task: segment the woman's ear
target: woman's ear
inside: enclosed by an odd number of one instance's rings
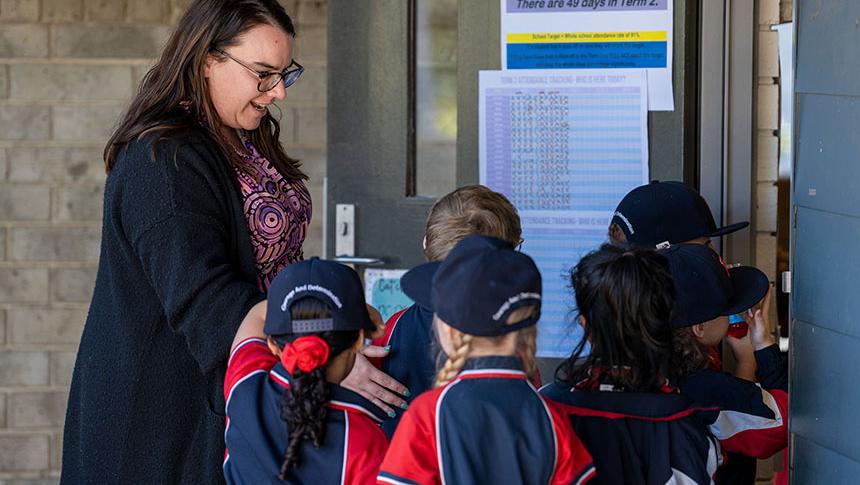
[[[266,340],[269,348],[272,353],[277,356],[280,357],[281,353],[281,350],[278,345],[276,341],[270,336],[268,336]]]
[[[204,78],[210,78],[212,66],[218,62],[211,52],[206,54],[206,57],[204,63]]]

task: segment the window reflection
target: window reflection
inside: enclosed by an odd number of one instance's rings
[[[457,81],[456,77],[457,33],[457,0],[416,0],[416,190],[418,195],[440,196],[454,189],[456,185],[455,171],[457,126]]]

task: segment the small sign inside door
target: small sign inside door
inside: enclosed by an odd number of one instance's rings
[[[365,269],[364,274],[365,296],[367,303],[375,307],[386,321],[393,315],[399,311],[412,305],[413,301],[406,296],[401,289],[400,284],[400,279],[407,270],[387,269]]]

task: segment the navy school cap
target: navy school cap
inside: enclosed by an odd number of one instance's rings
[[[640,247],[652,249],[667,244],[676,244],[704,237],[717,237],[735,232],[748,226],[750,222],[741,222],[721,227],[717,227],[708,204],[701,195],[681,182],[671,181],[667,182],[654,181],[638,187],[627,193],[617,207],[611,221],[622,229],[629,243]]]
[[[718,254],[706,245],[693,243],[676,245],[659,252],[669,260],[670,270],[677,289],[677,293],[672,325],[676,328],[682,328],[709,321],[720,316],[727,316],[739,313],[752,307],[766,295],[769,285],[768,277],[756,268],[747,266],[727,269]]]
[[[280,335],[335,331],[356,330],[373,328],[365,302],[363,286],[357,273],[348,266],[314,257],[308,260],[293,263],[282,270],[271,283],[268,293],[267,312],[264,333],[268,335]],[[298,300],[307,297],[311,297],[324,303],[331,310],[331,317],[322,319],[304,320],[293,320],[291,314],[291,305]]]
[[[508,325],[506,320],[513,311],[524,306],[540,306],[542,290],[541,275],[533,260],[525,254],[517,251],[509,242],[488,236],[473,235],[463,239],[454,247],[443,262],[432,262],[421,265],[407,272],[401,280],[401,287],[408,296],[421,306],[435,313],[449,325],[467,334],[479,336],[498,336],[536,324],[540,316],[539,312],[521,321]]]

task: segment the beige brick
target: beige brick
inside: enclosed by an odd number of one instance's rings
[[[300,105],[310,105],[325,106],[327,93],[327,70],[324,68],[308,67],[297,82],[288,89],[285,103],[295,106]]]
[[[0,228],[0,261],[6,260],[6,236],[7,232],[5,228]],[[0,342],[2,342],[2,336],[0,336]]]
[[[167,9],[167,5],[165,0],[128,0],[127,7],[127,11],[128,19],[133,22],[160,22],[164,20]]]
[[[88,303],[91,298],[96,278],[96,268],[70,268],[68,269],[58,269],[52,270],[51,275],[52,289],[51,296],[54,301],[61,302],[71,302]]]
[[[49,382],[49,357],[47,353],[43,352],[13,351],[4,351],[0,353],[0,386],[34,386],[47,385]]]
[[[296,110],[296,142],[301,145],[325,146],[326,142],[327,127],[326,122],[326,108],[300,108]]]
[[[111,25],[91,25],[70,24],[55,26],[52,38],[53,54],[60,57],[85,58],[153,58],[159,55],[172,28],[166,26],[152,25],[131,25],[127,24]]]
[[[83,0],[42,0],[42,20],[49,22],[73,22],[83,20]]]
[[[51,468],[57,470],[61,469],[62,464],[63,437],[62,433],[56,433],[52,438],[51,442],[50,457],[50,464]]]
[[[8,98],[8,71],[6,65],[0,65],[0,99],[4,99]]]
[[[75,344],[79,343],[86,317],[86,311],[82,310],[62,309],[49,309],[27,308],[22,307],[7,310],[7,330],[9,343],[16,344]]]
[[[8,160],[6,150],[0,147],[0,180],[4,180],[7,178],[8,168]]]
[[[48,54],[48,27],[44,25],[32,24],[4,24],[0,30],[0,57],[46,57]]]
[[[82,185],[56,188],[54,199],[55,206],[53,212],[53,219],[59,221],[100,221],[102,216],[103,194],[103,183],[88,183]]]
[[[289,156],[299,159],[301,165],[300,169],[310,177],[309,183],[317,183],[321,184],[326,174],[326,152],[324,149],[312,148],[299,148],[291,149],[287,145],[286,149]],[[312,199],[316,201],[322,199]],[[321,207],[320,203],[317,207]]]
[[[780,7],[780,22],[791,22],[793,17],[793,0],[781,0]]]
[[[118,106],[58,106],[53,108],[52,132],[54,140],[106,141],[119,123],[124,108]]]
[[[758,96],[757,101],[757,128],[763,130],[774,130],[778,129],[779,97],[779,85],[762,85],[758,86],[757,91]]]
[[[169,24],[176,24],[180,19],[187,9],[190,4],[191,4],[192,0],[169,0],[170,5],[169,16]]]
[[[89,21],[124,21],[126,5],[124,0],[85,0],[84,9],[85,19]]]
[[[7,394],[7,420],[9,428],[20,428],[62,426],[65,416],[68,393],[64,392],[27,392],[23,393],[13,393]]]
[[[296,7],[297,15],[297,29],[303,29],[310,26],[327,26],[327,0],[299,0]],[[293,15],[289,10],[288,14]],[[296,21],[296,17],[294,16],[294,22]]]
[[[777,242],[776,237],[769,233],[757,233],[755,243],[755,265],[765,273],[771,281],[775,281],[776,276]]]
[[[48,301],[48,270],[35,268],[0,268],[0,303],[39,303]]]
[[[6,399],[4,394],[0,394],[0,429],[6,428]],[[4,482],[0,481],[0,485]]]
[[[758,6],[759,24],[763,26],[768,26],[779,23],[780,19],[779,17],[780,11],[780,0],[757,0]]]
[[[6,344],[6,331],[7,327],[6,322],[6,311],[1,309],[0,310],[0,344]]]
[[[779,138],[775,136],[759,136],[757,140],[757,154],[755,163],[757,168],[757,181],[761,182],[768,181],[776,181],[778,176],[778,149]]]
[[[311,62],[325,62],[327,59],[327,36],[325,28],[313,27],[305,29],[301,29],[298,34],[294,44],[293,57],[300,63],[306,65]]]
[[[145,65],[138,65],[133,67],[132,81],[133,89],[137,90],[144,77],[153,66],[150,64]]]
[[[70,385],[76,358],[76,352],[53,352],[51,355],[51,377],[50,382],[54,385],[59,385],[66,386]]]
[[[24,185],[4,183],[0,183],[0,220],[45,220],[49,219],[50,187],[41,185]]]
[[[37,182],[67,184],[77,184],[85,182],[103,182],[105,178],[104,165],[102,159],[102,150],[98,148],[59,148],[51,147],[29,148],[16,147],[8,149],[9,179],[14,182]]]
[[[42,64],[9,65],[10,98],[21,100],[116,100],[125,101],[132,95],[131,82],[131,66],[101,66]]]
[[[5,106],[0,106],[0,140],[31,140],[48,139],[50,134],[50,108],[43,106],[23,106],[7,105]]]
[[[46,472],[52,477],[46,478],[19,478],[2,481],[0,481],[0,485],[59,485],[59,476],[55,477],[53,476],[56,471]]]
[[[777,188],[770,182],[756,183],[756,226],[755,230],[761,232],[775,232],[777,220]]]
[[[771,31],[766,31],[762,32],[758,32],[758,77],[770,77],[774,78],[779,77],[779,64],[778,41],[778,36],[777,32]]]
[[[271,110],[272,114],[280,124],[280,134],[279,141],[288,149],[295,144],[295,135],[296,131],[295,120],[295,110],[289,106],[288,100],[283,102],[277,102],[275,109]]]
[[[38,471],[47,469],[50,435],[14,434],[2,434],[0,438],[0,469],[6,472],[25,471]]]
[[[31,22],[39,21],[39,0],[0,0],[0,21]]]
[[[11,261],[97,261],[99,252],[100,232],[99,228],[85,227],[25,227],[9,229],[7,255]]]

